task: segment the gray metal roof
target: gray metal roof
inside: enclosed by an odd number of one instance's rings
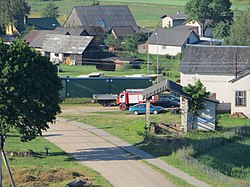
[[[132,27],[114,27],[112,28],[115,33],[117,37],[121,37],[130,36],[135,34],[135,32]]]
[[[189,17],[188,16],[184,14],[179,13],[177,14],[166,14],[161,17],[161,18],[168,17],[169,17],[174,20],[185,20]]]
[[[177,28],[173,27],[175,28],[160,28],[158,29],[150,36],[149,41],[150,44],[157,44],[157,39],[156,32],[158,36],[158,44],[161,45],[168,45],[177,46],[181,46],[184,44],[191,34],[192,33],[194,33],[196,35],[193,31],[192,29],[179,29],[179,27]],[[197,38],[199,41],[198,37]]]
[[[183,57],[180,63],[179,70],[183,73],[215,73],[222,74],[220,73],[229,74],[233,74],[233,75],[237,72],[239,73],[244,70],[250,68],[250,46],[211,46],[191,45],[187,45],[185,49]]]
[[[75,26],[101,26],[107,33],[112,27],[117,26],[131,26],[136,32],[138,29],[138,27],[128,7],[127,6],[115,5],[109,5],[103,6],[97,5],[99,6],[80,6],[74,7],[74,8],[68,18],[64,25],[67,26],[71,26],[69,25],[75,24]]]
[[[83,35],[83,34],[85,30],[84,28],[77,28],[61,27],[57,27],[55,30],[56,33],[66,35],[68,33],[70,35],[80,36]]]
[[[52,30],[34,30],[30,31],[27,35],[25,35],[23,39],[29,43],[29,47],[40,48],[44,47],[43,46],[44,40],[46,39],[46,35],[48,34],[52,34],[56,31]]]
[[[59,35],[53,34],[55,35],[46,35],[47,39],[45,40],[44,45],[42,50],[45,52],[63,53],[70,54],[82,54],[88,46],[89,45],[93,38],[93,36],[79,36],[63,35]]]
[[[191,98],[190,96],[182,91],[182,86],[169,80],[164,80],[159,83],[154,85],[147,88],[143,91],[142,95],[144,98],[148,98],[155,95],[159,94],[165,91],[170,91],[183,97],[187,98]]]

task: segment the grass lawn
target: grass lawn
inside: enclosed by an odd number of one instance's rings
[[[105,76],[120,76],[138,74],[146,74],[147,72],[147,65],[143,64],[140,69],[130,69],[126,67],[117,69],[114,71],[105,71],[97,70],[95,66],[91,65],[75,66],[73,66],[62,64],[60,66],[60,74],[59,72],[60,77],[68,77],[66,76],[72,77],[76,77],[80,75],[87,75],[90,73],[96,72],[100,72],[104,73]],[[166,73],[165,78],[174,81],[180,77],[180,74],[178,70],[179,62],[179,60],[172,60],[168,59],[164,56],[159,56],[159,67],[165,68],[164,69],[162,73]],[[150,55],[150,60],[151,64],[149,68],[149,74],[155,74],[156,68],[156,55]],[[146,55],[140,54],[139,53],[138,57],[146,62],[147,62],[147,58]]]
[[[119,112],[121,111],[113,113],[109,112],[99,112],[94,114],[93,116],[89,115],[80,114],[73,115],[61,114],[62,117],[86,123],[97,127],[109,132],[141,149],[142,149],[162,159],[168,163],[194,176],[199,179],[204,181],[213,186],[228,186],[228,184],[219,184],[211,179],[213,177],[205,175],[196,168],[192,168],[179,159],[177,151],[182,148],[192,146],[195,154],[193,156],[201,162],[217,169],[223,173],[232,176],[240,178],[239,176],[242,172],[246,177],[243,177],[244,181],[249,185],[250,181],[246,182],[250,173],[249,168],[249,161],[248,157],[250,149],[249,148],[250,145],[249,138],[237,139],[227,139],[227,135],[226,132],[190,132],[181,137],[176,137],[170,140],[157,137],[146,134],[144,130],[145,121],[145,116],[143,115],[135,116],[126,112]],[[218,123],[227,130],[237,126],[241,126],[246,124],[250,125],[250,119],[242,119],[230,118],[229,115],[219,115]],[[167,113],[156,115],[151,115],[151,121],[159,122],[172,123],[180,122],[180,115],[172,115]],[[235,179],[237,184],[241,183],[240,179]],[[228,157],[223,157],[223,151]],[[230,154],[231,150],[235,153]],[[231,121],[230,125],[227,121]],[[239,160],[235,159],[239,156]],[[213,166],[213,161],[215,161]]]
[[[34,156],[30,157],[18,157],[9,155],[7,156],[10,167],[12,171],[14,180],[17,186],[52,186],[50,187],[64,186],[68,183],[78,178],[84,179],[92,182],[93,186],[112,186],[96,172],[86,167],[79,164],[75,161],[67,154],[57,147],[49,142],[45,138],[40,137],[30,142],[20,142],[17,133],[12,133],[6,138],[5,149],[5,153],[12,152],[19,153],[26,152],[31,149],[34,153]],[[4,168],[3,173],[4,175],[3,186],[9,186],[10,182],[6,171]],[[44,146],[49,146],[49,156],[46,156]]]

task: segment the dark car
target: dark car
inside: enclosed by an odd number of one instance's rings
[[[161,106],[167,108],[171,108],[180,107],[180,102],[176,99],[168,97],[161,97],[160,100],[159,100],[154,104],[157,106]]]

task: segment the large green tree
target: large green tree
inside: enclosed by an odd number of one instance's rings
[[[233,17],[233,13],[231,9],[231,4],[230,0],[191,0],[185,4],[185,11],[186,13],[189,17],[189,21],[193,21],[194,20],[198,21],[202,24],[203,30],[203,34],[208,27],[214,28],[219,25],[221,31],[221,27],[224,26],[223,31],[223,37],[227,36],[229,32],[227,32],[229,28],[228,25],[230,25]]]
[[[42,131],[48,129],[48,122],[54,122],[56,114],[60,113],[59,101],[60,102],[59,92],[61,88],[61,83],[60,79],[57,75],[57,67],[50,62],[47,57],[42,56],[38,53],[28,47],[26,43],[22,42],[21,40],[17,40],[11,46],[7,45],[0,41],[0,136],[5,136],[11,129],[15,129],[20,133],[21,141],[27,141],[35,138],[36,136],[41,135]]]
[[[236,10],[234,15],[234,19],[232,24],[230,28],[229,35],[226,39],[225,37],[225,44],[227,45],[250,46],[250,8],[248,8],[244,10]]]
[[[43,9],[42,13],[42,17],[57,18],[60,16],[59,11],[58,5],[57,7],[56,4],[51,1],[50,2],[49,1],[44,9]]]
[[[24,16],[29,14],[30,10],[30,8],[26,0],[1,0],[0,13],[0,27],[5,28],[8,24],[14,25],[18,19],[23,19]]]

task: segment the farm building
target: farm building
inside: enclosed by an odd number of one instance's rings
[[[95,41],[93,36],[77,36],[63,35],[59,35],[53,34],[55,35],[46,35],[46,37],[42,50],[45,54],[49,56],[51,61],[58,61],[58,59],[60,63],[64,63],[74,65],[81,65],[85,63],[88,63],[88,60],[95,59],[101,51]]]
[[[128,7],[127,6],[115,5],[108,5],[104,6],[98,5],[100,6],[78,6],[73,8],[65,23],[64,22],[64,27],[77,27],[96,26],[101,27],[106,33],[111,31],[112,28],[117,27],[131,27],[134,32],[136,32],[139,30],[137,25]]]
[[[162,28],[168,28],[175,27],[181,25],[183,25],[187,18],[188,18],[187,15],[182,14],[178,12],[176,13],[178,14],[166,14],[162,16],[161,15],[162,23]]]
[[[231,111],[232,114],[236,112],[241,112],[250,117],[250,87],[249,83],[250,79],[249,73],[250,65],[250,46],[206,46],[188,45],[185,50],[183,57],[180,63],[181,81],[181,85],[185,86],[189,83],[193,84],[198,78],[202,82],[207,89],[207,91],[211,92],[214,96],[221,103],[217,106],[219,111]]]

